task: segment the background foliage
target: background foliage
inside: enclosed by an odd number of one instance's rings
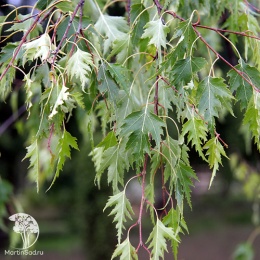
[[[36,182],[37,190],[50,189],[62,172],[65,161],[80,150],[72,129],[79,131],[91,147],[90,153],[96,169],[95,184],[103,190],[102,180],[106,179],[112,190],[104,210],[113,217],[117,234],[117,247],[112,255],[112,259],[118,256],[122,259],[138,259],[139,248],[145,249],[150,259],[159,259],[167,251],[166,242],[170,241],[176,259],[181,234],[188,231],[184,218],[184,203],[192,207],[191,188],[197,176],[191,165],[190,150],[195,151],[212,171],[210,187],[224,158],[229,157],[226,153],[228,145],[221,134],[221,121],[230,116],[241,118],[241,126],[233,128],[241,143],[245,140],[247,152],[252,149],[249,140],[253,139],[255,147],[259,150],[260,119],[259,92],[259,10],[257,4],[244,1],[137,1],[45,1],[39,0],[27,15],[20,13],[20,8],[13,8],[9,14],[0,18],[2,35],[0,90],[1,100],[10,102],[15,117],[26,111],[26,115],[17,126],[18,131],[26,136],[27,152],[23,159],[29,159],[29,173],[31,180]],[[238,179],[245,183],[245,192],[255,205],[259,205],[259,174],[245,164],[238,163],[239,154],[235,146],[230,148],[231,167],[237,168]],[[132,204],[127,195],[128,185],[137,178],[141,189],[138,213],[134,213]],[[147,241],[143,236],[143,221],[146,208],[150,213],[150,219],[153,227]],[[13,89],[13,83],[19,74],[23,82],[19,87],[22,106],[19,110],[16,104],[18,90]],[[134,246],[131,241],[131,234],[136,228],[139,234],[139,242]],[[101,142],[96,142],[94,134],[100,126],[103,136]],[[114,5],[120,8],[116,17],[111,11]],[[3,182],[6,196],[11,192],[9,186]],[[256,209],[254,223],[259,226],[258,211]],[[159,197],[155,191],[158,185],[161,190]],[[6,125],[1,125],[1,131],[5,131]],[[156,205],[161,200],[161,210]],[[228,52],[222,53],[226,47]]]

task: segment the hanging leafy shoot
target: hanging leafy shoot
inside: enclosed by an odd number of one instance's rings
[[[145,249],[150,260],[161,260],[168,251],[167,241],[171,242],[172,251],[177,260],[178,246],[181,240],[180,234],[188,231],[184,218],[184,207],[187,203],[192,208],[192,188],[197,177],[190,164],[189,148],[193,148],[213,172],[209,185],[214,185],[214,179],[227,152],[228,146],[218,132],[218,118],[229,113],[234,116],[234,103],[238,102],[244,118],[243,123],[260,151],[260,43],[259,8],[242,0],[222,1],[208,1],[149,1],[133,0],[119,1],[126,11],[122,16],[112,16],[109,11],[116,1],[103,0],[53,1],[38,0],[30,14],[20,14],[20,8],[12,10],[16,15],[12,21],[9,16],[0,17],[1,40],[0,65],[0,98],[5,103],[18,89],[13,86],[16,75],[23,75],[24,106],[27,110],[24,128],[28,133],[28,148],[24,159],[29,159],[29,172],[36,182],[38,191],[48,181],[51,188],[63,169],[65,163],[78,149],[77,139],[69,131],[69,120],[80,110],[85,112],[85,120],[72,121],[92,143],[91,156],[96,169],[95,182],[101,189],[101,178],[107,178],[108,185],[112,185],[112,193],[105,207],[114,219],[118,241],[111,259],[118,257],[122,260],[138,259],[139,249]],[[131,197],[126,197],[127,184],[135,178],[139,180],[142,193],[140,197],[139,214],[133,214]],[[147,241],[143,237],[144,208],[148,209],[153,227]],[[223,41],[233,50],[232,63],[220,54]],[[163,206],[161,216],[156,208],[158,181],[161,185]],[[101,122],[103,138],[97,145],[93,138],[97,123]],[[135,247],[131,242],[131,232],[135,228],[139,233],[139,243]],[[228,19],[223,22],[223,13]]]

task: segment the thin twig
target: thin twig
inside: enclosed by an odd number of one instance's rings
[[[159,76],[157,76],[156,79],[155,91],[154,100],[154,112],[157,116],[158,114],[158,104],[160,103],[158,103],[159,87],[159,80],[158,82]]]
[[[0,136],[17,120],[26,110],[26,105],[24,105],[20,107],[17,112],[13,114],[6,120],[5,121],[2,125],[1,123],[0,130]]]
[[[138,221],[137,222],[139,226],[139,243],[137,248],[136,251],[138,251],[140,247],[144,247],[142,232],[142,224],[143,208],[145,200],[145,183],[146,175],[148,160],[148,154],[145,154],[145,156],[143,168],[141,175],[142,175],[142,182],[141,186],[142,190],[141,202],[140,205]]]
[[[25,33],[20,42],[18,46],[15,50],[13,56],[11,60],[3,72],[0,77],[0,81],[1,81],[8,71],[11,66],[13,66],[13,64],[19,52],[22,47],[22,46],[26,41],[27,36],[29,35],[34,28],[38,22],[41,16],[41,13],[39,13],[36,17],[35,21],[33,23],[30,27]]]
[[[53,59],[53,65],[55,61],[59,51],[61,48],[63,43],[67,37],[69,31],[73,21],[78,11],[81,7],[84,4],[85,0],[80,0],[80,1],[77,5],[72,14],[66,29],[62,38],[59,43],[59,44],[56,49],[53,53],[54,54]]]
[[[53,155],[51,148],[51,141],[54,130],[54,124],[53,122],[50,128],[50,135],[49,133],[47,148],[51,155],[52,157]]]
[[[231,68],[238,74],[247,82],[253,87],[255,91],[260,92],[260,91],[249,79],[245,77],[241,71],[236,68],[221,55],[205,40],[200,33],[196,28],[197,27],[214,30],[213,28],[205,26],[200,26],[200,25],[196,23],[192,25],[194,31],[202,42],[219,58]],[[175,12],[171,11],[166,11],[166,13],[167,13],[178,19],[182,21],[185,21],[185,19],[177,15]],[[247,35],[246,35],[241,34],[241,35],[250,37]],[[231,32],[232,31],[228,31],[230,34]],[[235,33],[237,32],[232,32]],[[216,29],[215,31],[217,31]],[[227,29],[226,31],[227,33]],[[237,34],[239,34],[238,32]]]
[[[199,38],[212,52],[225,63],[231,68],[238,74],[248,83],[253,87],[255,91],[260,92],[260,91],[248,78],[243,75],[244,73],[239,70],[229,62],[221,55],[209,44],[207,42],[201,35],[196,28],[193,28],[195,32],[198,36]]]
[[[225,29],[215,28],[203,25],[197,24],[196,27],[197,27],[210,30],[217,32],[227,33],[229,34],[233,34],[245,37],[252,38],[258,40],[260,40],[260,37],[254,36],[255,35],[250,35],[244,32],[238,32]],[[195,26],[195,24],[192,25]]]
[[[130,18],[131,4],[131,0],[127,0],[126,5],[126,9],[127,17],[128,25],[130,25]]]
[[[153,0],[153,1],[157,8],[157,9],[159,16],[163,8],[159,2],[158,0]]]

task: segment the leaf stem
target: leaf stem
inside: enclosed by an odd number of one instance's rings
[[[154,112],[157,116],[158,114],[158,103],[159,105],[158,100],[159,84],[159,76],[156,76],[156,83],[155,88],[154,103]]]
[[[50,135],[49,133],[47,148],[51,155],[52,157],[53,155],[51,148],[51,141],[54,130],[54,123],[52,123],[50,129]]]

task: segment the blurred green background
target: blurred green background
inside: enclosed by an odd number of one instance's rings
[[[12,240],[12,222],[7,218],[18,212],[24,212],[34,217],[39,224],[40,235],[34,249],[44,251],[44,258],[38,257],[32,259],[86,259],[91,260],[110,259],[116,244],[116,234],[112,216],[108,216],[108,211],[102,211],[111,192],[105,177],[102,180],[100,191],[94,184],[95,172],[90,156],[91,146],[84,134],[86,130],[86,115],[83,110],[77,110],[74,117],[69,121],[68,130],[73,136],[77,137],[80,151],[73,151],[71,160],[66,161],[64,169],[52,188],[46,192],[51,182],[51,175],[38,194],[27,169],[29,164],[27,160],[22,161],[26,153],[27,130],[24,125],[27,117],[23,104],[23,94],[20,88],[22,83],[18,75],[12,96],[0,104],[0,253],[0,259],[16,259],[20,257],[10,257],[4,256],[4,251],[8,249]],[[179,252],[179,259],[194,260],[212,260],[239,259],[243,260],[260,259],[260,228],[259,213],[260,191],[260,164],[259,153],[252,143],[247,131],[240,127],[242,119],[239,108],[236,108],[236,117],[224,116],[219,120],[217,128],[225,141],[230,147],[227,152],[230,159],[223,160],[223,165],[209,191],[208,186],[211,174],[207,166],[201,162],[195,152],[191,149],[190,156],[200,181],[195,183],[192,200],[193,210],[185,209],[186,220],[190,233],[183,236]],[[138,183],[133,182],[129,187],[128,194],[134,209],[138,212],[139,188]],[[101,130],[97,127],[94,135],[95,145],[101,140],[102,136]],[[111,9],[111,14],[121,12],[123,8],[116,4]],[[147,239],[151,227],[148,218],[144,225]],[[233,57],[227,48],[223,48],[223,55],[228,57],[232,61]],[[138,241],[138,234],[134,229],[132,238],[134,246]],[[145,252],[140,251],[140,259],[147,259]],[[170,252],[166,259],[174,259]],[[6,2],[0,0],[0,5]]]

